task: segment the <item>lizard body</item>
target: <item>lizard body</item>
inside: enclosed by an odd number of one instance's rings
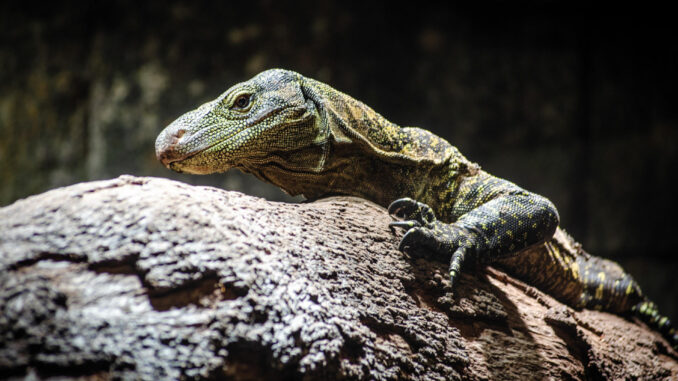
[[[156,140],[156,156],[166,166],[174,171],[201,174],[226,171],[234,167],[275,185],[293,195],[301,194],[310,199],[330,194],[344,194],[362,197],[388,207],[390,213],[402,218],[390,225],[408,230],[400,242],[400,250],[413,253],[427,251],[450,257],[450,277],[452,284],[470,263],[495,265],[573,307],[600,309],[623,315],[634,313],[664,334],[674,347],[678,346],[678,334],[669,320],[658,313],[656,306],[643,295],[637,283],[614,262],[587,254],[560,228],[557,210],[548,199],[525,190],[506,180],[492,176],[470,161],[448,142],[424,129],[399,126],[389,121],[361,102],[322,83],[288,70],[272,69],[263,72],[248,81],[235,85],[217,98],[183,115],[163,130]]]

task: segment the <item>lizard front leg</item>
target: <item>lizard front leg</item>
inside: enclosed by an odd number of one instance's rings
[[[525,191],[511,183],[491,177],[493,186],[488,187],[488,182],[471,192],[463,193],[474,197],[463,197],[455,202],[463,204],[457,209],[466,211],[452,223],[446,223],[436,219],[433,209],[427,205],[408,198],[398,199],[389,206],[389,213],[405,220],[390,223],[392,227],[406,228],[407,232],[401,240],[400,250],[411,253],[421,248],[443,255],[451,255],[449,271],[453,286],[465,264],[469,262],[488,264],[495,260],[512,254],[527,247],[543,242],[552,237],[559,223],[558,213],[552,203],[544,197]]]

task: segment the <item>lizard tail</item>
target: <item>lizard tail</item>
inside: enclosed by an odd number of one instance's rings
[[[632,307],[632,312],[647,324],[661,333],[669,342],[674,349],[678,351],[678,331],[672,324],[669,318],[660,314],[656,305],[656,304],[648,300],[645,300]]]

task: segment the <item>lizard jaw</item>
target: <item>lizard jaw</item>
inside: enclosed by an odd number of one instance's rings
[[[183,134],[180,130],[180,132],[172,135],[168,134],[161,134],[156,141],[156,157],[166,168],[178,172],[183,172],[181,163],[191,158],[203,150],[201,149],[187,152],[179,149],[179,141]]]
[[[204,174],[213,173],[215,169],[208,169],[208,165],[195,165],[198,163],[191,163],[192,159],[197,158],[198,155],[214,146],[200,147],[190,151],[183,151],[179,149],[178,138],[174,138],[167,144],[156,144],[156,157],[166,168],[179,173]]]
[[[183,125],[178,124],[169,126],[157,137],[155,145],[155,151],[157,159],[167,168],[180,173],[184,172],[194,174],[206,174],[215,172],[214,168],[208,169],[209,166],[199,160],[201,154],[220,144],[219,141],[209,144],[201,144],[200,142],[206,140],[201,138],[205,130],[194,133],[187,132],[191,129]]]

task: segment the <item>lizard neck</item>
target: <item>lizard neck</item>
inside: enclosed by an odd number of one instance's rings
[[[306,172],[293,164],[301,157],[312,156],[299,152],[282,155],[277,165],[272,163],[254,168],[241,168],[246,172],[250,172],[259,178],[281,188],[291,195],[301,194],[308,199],[314,199],[330,195],[351,195],[367,199],[383,206],[400,197],[418,197],[426,193],[427,182],[421,181],[428,176],[433,168],[426,169],[416,165],[415,161],[394,163],[372,152],[366,152],[355,145],[331,144],[331,152],[322,170],[315,172]],[[321,147],[315,147],[316,153],[320,154]]]
[[[398,198],[409,197],[427,203],[437,211],[445,207],[449,193],[454,192],[460,174],[466,174],[475,167],[459,151],[444,140],[424,130],[397,127],[402,141],[403,134],[412,139],[420,139],[425,132],[427,139],[437,140],[433,146],[441,149],[436,155],[429,151],[428,155],[414,154],[405,150],[385,151],[381,149],[373,149],[371,145],[343,141],[331,140],[324,146],[313,146],[294,151],[282,152],[275,156],[270,156],[268,164],[242,168],[246,172],[250,172],[259,178],[281,188],[291,195],[301,194],[310,200],[329,195],[351,195],[367,199],[385,207]],[[308,171],[307,162],[317,162],[320,155],[326,155],[323,166],[315,171]],[[386,147],[382,138],[382,147]]]
[[[442,197],[456,188],[455,183],[457,174],[472,166],[457,149],[443,139],[426,130],[412,127],[403,128],[391,122],[363,103],[320,82],[307,78],[301,78],[301,92],[313,109],[314,121],[313,130],[318,134],[313,143],[297,149],[268,154],[266,164],[257,163],[244,169],[294,195],[301,194],[308,198],[317,198],[325,195],[338,194],[352,195],[368,199],[386,207],[395,199],[408,197],[428,203],[434,208],[442,203],[431,197]]]

